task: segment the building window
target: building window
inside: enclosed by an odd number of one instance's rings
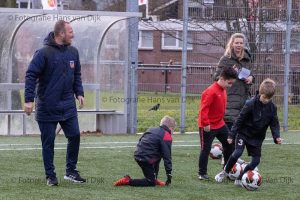
[[[28,2],[30,2],[30,7],[28,8],[34,8],[32,6],[32,2],[27,0],[17,0],[16,3],[17,7],[20,8],[26,8],[27,10],[28,6]]]
[[[214,4],[214,0],[203,0],[203,3],[206,4],[212,4],[210,5]]]
[[[153,49],[153,31],[139,31],[139,49]]]
[[[182,32],[180,31],[166,31],[162,33],[162,49],[177,50],[181,50],[182,48]],[[192,50],[193,49],[192,40],[192,34],[190,33],[188,33],[188,41],[187,48],[188,50]]]

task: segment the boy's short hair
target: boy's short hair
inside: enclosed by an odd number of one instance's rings
[[[174,130],[176,126],[176,122],[175,119],[167,115],[165,116],[161,119],[160,125],[164,125],[168,127],[168,128],[172,128]]]
[[[231,66],[224,66],[222,69],[221,74],[220,72],[220,77],[221,77],[225,80],[233,79],[237,79],[238,75],[236,70]]]
[[[271,99],[275,93],[276,84],[275,81],[269,78],[265,79],[264,79],[262,83],[260,85],[259,89],[259,93],[260,95],[264,95],[268,98]]]

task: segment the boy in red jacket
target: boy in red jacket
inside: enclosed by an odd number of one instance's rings
[[[201,99],[199,115],[198,116],[198,123],[200,135],[201,149],[199,160],[199,167],[198,178],[201,180],[208,180],[207,170],[208,158],[212,143],[215,137],[220,141],[223,147],[225,164],[232,152],[232,147],[227,141],[229,131],[224,121],[224,116],[226,105],[227,99],[226,88],[231,87],[237,78],[237,74],[236,70],[232,67],[224,67],[221,72],[219,80],[215,82],[205,90],[203,91]]]

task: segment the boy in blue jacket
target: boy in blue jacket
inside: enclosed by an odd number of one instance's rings
[[[273,138],[275,144],[281,144],[282,140],[280,137],[280,130],[278,118],[277,113],[277,109],[276,105],[272,102],[272,98],[275,93],[276,84],[272,79],[266,78],[261,84],[259,88],[259,94],[246,103],[233,126],[227,140],[231,144],[235,139],[235,151],[231,155],[223,171],[216,175],[215,180],[218,182],[222,182],[239,158],[241,157],[245,147],[247,147],[248,155],[252,157],[251,162],[246,166],[244,170],[240,175],[235,181],[235,185],[241,185],[241,179],[244,173],[255,168],[260,163],[261,153],[261,147],[266,135],[267,128],[270,127]]]

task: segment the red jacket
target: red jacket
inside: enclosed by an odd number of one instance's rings
[[[227,97],[226,90],[220,86],[217,82],[215,82],[205,90],[203,91],[200,103],[200,110],[198,116],[198,126],[201,128],[206,127],[204,126],[210,125],[211,130],[212,129],[216,129],[220,128],[225,125],[224,118],[223,120],[226,107]]]

